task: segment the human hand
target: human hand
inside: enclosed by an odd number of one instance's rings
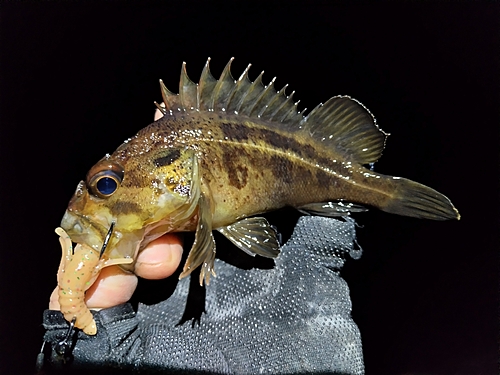
[[[85,302],[88,307],[95,310],[116,306],[126,302],[130,299],[136,288],[138,282],[137,277],[138,276],[148,279],[162,279],[168,277],[173,274],[178,267],[180,263],[182,255],[182,242],[179,236],[174,234],[166,234],[147,245],[145,249],[140,252],[137,258],[135,265],[134,273],[127,272],[118,266],[110,266],[103,269],[94,283],[87,291],[85,295]],[[58,291],[58,287],[56,287],[50,296],[49,307],[50,310],[60,310]]]
[[[285,243],[272,268],[241,268],[216,259],[218,276],[203,293],[203,298],[198,298],[195,284],[186,279],[181,280],[167,299],[150,304],[139,304],[135,315],[132,306],[126,304],[98,315],[103,334],[90,337],[83,334],[66,346],[72,345],[73,362],[68,366],[68,370],[94,369],[98,366],[111,369],[118,363],[123,371],[156,372],[160,369],[193,372],[203,369],[210,372],[251,373],[261,372],[265,369],[277,373],[293,366],[297,373],[316,371],[331,373],[362,374],[364,370],[360,333],[351,316],[351,304],[347,283],[338,275],[348,254],[358,259],[361,251],[355,247],[355,223],[349,220],[343,221],[331,218],[305,216],[300,219],[290,240]],[[157,278],[166,276],[158,271],[171,262],[162,255],[149,258],[154,253],[160,254],[178,249],[180,258],[181,243],[172,244],[177,238],[170,233],[145,249],[137,260],[136,272],[140,273],[143,265]],[[69,333],[67,323],[59,314],[44,312],[44,325],[47,330],[44,341],[53,348],[48,369],[61,367],[61,336]],[[98,293],[102,287],[98,285],[93,296],[88,299],[89,306]],[[188,319],[199,324],[184,324]]]

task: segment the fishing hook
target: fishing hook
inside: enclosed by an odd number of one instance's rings
[[[69,343],[69,339],[72,334],[74,330],[74,326],[77,318],[73,318],[71,322],[65,337],[64,338],[64,339],[57,343],[55,347],[55,351],[56,351],[58,355],[65,357],[67,356],[70,345]]]
[[[114,220],[111,224],[109,229],[105,238],[100,252],[99,259],[102,257],[106,249],[112,234],[115,224]]]

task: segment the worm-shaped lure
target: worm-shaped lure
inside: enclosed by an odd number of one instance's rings
[[[133,259],[128,258],[112,259],[100,258],[98,253],[90,247],[84,244],[77,244],[73,252],[72,240],[63,229],[59,227],[55,231],[60,236],[59,239],[62,249],[62,256],[58,274],[58,290],[60,309],[68,323],[75,319],[75,327],[82,329],[87,335],[94,335],[98,332],[95,321],[85,302],[85,291],[93,284],[101,270],[108,266],[120,264],[132,263]]]

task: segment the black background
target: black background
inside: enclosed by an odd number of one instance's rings
[[[384,155],[376,167],[379,172],[414,179],[447,194],[462,214],[461,222],[434,222],[394,216],[375,210],[357,216],[359,241],[365,252],[361,260],[350,260],[343,273],[352,290],[353,316],[361,330],[367,374],[497,374],[498,323],[498,169],[500,5],[495,2],[388,2],[380,4],[336,2],[209,4],[168,1],[160,3],[71,3],[55,2],[14,4],[5,1],[1,6],[0,73],[1,248],[0,373],[33,374],[36,354],[42,342],[41,316],[55,283],[60,250],[54,231],[75,188],[90,167],[107,152],[112,152],[121,142],[151,122],[154,110],[153,100],[161,100],[158,79],[162,78],[170,89],[176,92],[181,64],[185,60],[192,80],[197,81],[207,57],[212,57],[211,70],[217,78],[230,57],[234,56],[233,75],[237,78],[249,62],[253,64],[251,80],[265,68],[265,82],[277,76],[277,89],[288,83],[303,107],[310,108],[334,95],[345,94],[357,98],[373,112],[382,128],[391,134]],[[294,225],[285,219],[274,224],[283,227]]]

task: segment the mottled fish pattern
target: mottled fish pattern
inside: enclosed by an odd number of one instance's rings
[[[253,82],[248,78],[249,66],[237,81],[231,76],[230,60],[218,81],[211,75],[208,60],[197,85],[189,79],[183,63],[178,94],[172,94],[160,80],[164,105],[157,105],[164,116],[126,141],[111,155],[107,155],[90,170],[85,180],[79,184],[61,224],[74,242],[84,243],[98,251],[112,222],[115,226],[105,254],[109,258],[134,258],[151,241],[167,232],[196,231],[195,241],[180,277],[188,275],[201,265],[200,282],[209,282],[210,274],[214,275],[215,243],[211,230],[218,230],[245,252],[270,257],[278,256],[279,246],[275,232],[265,219],[256,215],[288,206],[316,215],[339,216],[366,210],[365,206],[375,207],[389,213],[436,220],[459,219],[458,212],[444,195],[430,188],[407,179],[379,174],[366,167],[378,160],[384,148],[387,134],[380,129],[370,111],[358,101],[347,96],[336,96],[315,108],[306,116],[298,110],[291,96],[285,93],[287,86],[276,92],[273,81],[266,86],[262,84],[262,74]]]

